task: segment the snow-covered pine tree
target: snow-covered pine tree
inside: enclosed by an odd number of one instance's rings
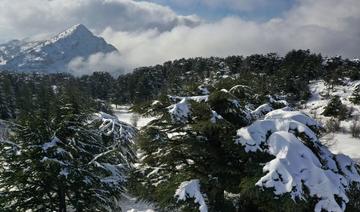
[[[133,177],[137,179],[132,185],[137,194],[160,203],[163,208],[179,207],[174,197],[175,189],[184,181],[190,181],[194,179],[200,179],[202,192],[206,193],[206,198],[210,209],[220,211],[233,206],[224,199],[224,191],[233,189],[241,176],[242,163],[240,161],[242,148],[234,143],[233,138],[236,128],[233,123],[237,119],[236,126],[245,126],[249,121],[245,111],[236,98],[224,90],[209,96],[183,97],[171,97],[153,103],[152,112],[155,112],[162,117],[152,122],[143,131],[139,139],[140,152],[142,156],[140,160],[140,167]],[[179,208],[185,209],[190,206],[186,203]],[[212,108],[219,108],[219,113],[215,112]],[[228,117],[230,121],[226,120],[223,116]]]
[[[327,116],[333,116],[338,118],[341,120],[347,118],[348,112],[346,105],[343,104],[339,96],[333,96],[330,100],[329,102],[324,109],[322,115]]]
[[[350,96],[350,101],[353,103],[358,105],[359,103],[360,105],[360,85],[357,85],[354,90],[351,97]]]
[[[351,208],[354,201],[350,195],[350,190],[358,187],[360,182],[359,167],[349,158],[343,155],[334,155],[318,141],[318,137],[322,129],[318,123],[307,115],[285,108],[272,111],[271,102],[262,105],[254,111],[247,110],[232,93],[222,90],[216,90],[208,96],[170,97],[155,101],[149,111],[158,115],[158,119],[153,121],[140,133],[139,146],[140,159],[136,170],[132,176],[134,180],[129,188],[143,198],[156,202],[160,208],[167,210],[176,208],[185,211],[269,211],[319,211],[334,208],[338,211],[344,211],[348,204]],[[249,125],[249,121],[258,118],[265,119],[256,121]],[[326,183],[326,190],[321,183]]]
[[[52,100],[58,104],[56,110],[49,113],[42,111],[34,111],[31,115],[23,116],[19,123],[13,125],[11,135],[6,141],[1,141],[0,160],[2,165],[0,173],[0,206],[3,211],[24,211],[28,210],[45,211],[57,211],[64,212],[70,209],[77,211],[110,211],[117,208],[116,201],[121,197],[126,179],[126,174],[131,166],[134,155],[131,148],[132,140],[136,133],[135,129],[124,123],[120,122],[114,117],[101,113],[96,116],[82,105],[81,99],[76,91],[72,90],[61,95],[58,101]]]
[[[4,75],[6,76],[0,76],[0,119],[6,119],[4,120],[10,119],[15,117],[15,95],[14,90],[8,77],[8,76]]]
[[[247,201],[242,203],[250,205],[256,205],[266,211],[314,211],[318,212],[323,211],[345,211],[347,205],[353,206],[357,200],[353,197],[353,193],[359,192],[360,184],[359,166],[350,158],[342,154],[334,155],[324,146],[320,143],[318,138],[321,131],[321,125],[307,115],[297,111],[291,111],[287,108],[271,111],[261,120],[256,121],[248,127],[241,128],[237,132],[236,142],[242,145],[249,154],[255,154],[264,152],[275,157],[263,166],[263,171],[255,182],[256,188],[249,186],[242,195]],[[260,195],[253,195],[258,192],[258,188],[262,189]],[[269,192],[274,194],[272,198],[268,196]]]

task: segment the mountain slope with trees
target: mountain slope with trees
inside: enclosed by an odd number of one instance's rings
[[[359,211],[360,178],[358,164],[348,157],[337,152],[323,140],[332,130],[352,130],[355,141],[359,131],[355,120],[359,110],[357,99],[360,74],[360,61],[344,59],[340,57],[326,58],[306,50],[293,50],[283,57],[273,54],[229,57],[225,58],[194,58],[177,60],[151,67],[138,68],[132,73],[115,78],[108,73],[100,72],[78,77],[67,74],[53,74],[0,72],[0,161],[3,165],[0,172],[0,205],[5,211],[40,210],[115,211],[125,207],[121,205],[132,197],[151,202],[152,208],[162,211],[176,210],[191,211]],[[120,104],[132,105],[131,111],[151,117],[152,121],[139,131],[112,115],[112,108]],[[307,111],[312,117],[295,110]]]

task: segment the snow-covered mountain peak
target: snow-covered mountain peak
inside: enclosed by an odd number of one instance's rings
[[[77,24],[58,34],[48,39],[41,41],[33,41],[29,42],[25,41],[12,41],[2,45],[0,45],[0,70],[2,69],[27,72],[32,71],[49,73],[52,72],[67,72],[69,62],[78,57],[88,58],[90,56],[97,53],[108,53],[118,51],[115,47],[107,43],[103,38],[95,36],[93,33],[82,24]]]
[[[69,39],[87,37],[95,37],[89,29],[87,28],[82,24],[77,24],[73,26],[62,32],[50,39],[51,42],[56,42],[62,39]]]
[[[73,34],[77,32],[86,33],[92,34],[87,27],[82,24],[78,24],[74,25],[63,32],[59,34]]]

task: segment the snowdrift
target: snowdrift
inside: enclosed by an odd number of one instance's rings
[[[259,151],[268,153],[276,157],[267,163],[263,168],[265,174],[255,185],[264,188],[272,188],[275,195],[282,195],[289,192],[294,201],[299,200],[305,200],[308,195],[318,200],[314,210],[317,212],[324,210],[329,211],[345,211],[346,204],[349,200],[346,194],[351,184],[360,182],[360,177],[358,168],[353,160],[346,156],[341,154],[337,155],[333,154],[319,142],[317,135],[312,129],[317,129],[321,127],[319,123],[301,112],[280,109],[268,113],[263,120],[259,120],[247,127],[238,129],[236,143],[244,146],[246,152],[255,152]]]

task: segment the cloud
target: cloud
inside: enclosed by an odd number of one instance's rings
[[[296,5],[281,17],[262,22],[247,21],[235,16],[231,17],[226,17],[218,21],[207,23],[203,23],[195,27],[183,26],[178,26],[166,31],[160,31],[156,29],[151,29],[141,32],[119,31],[110,26],[100,34],[116,46],[122,54],[121,58],[128,63],[128,67],[134,67],[162,63],[166,61],[184,57],[210,56],[246,55],[257,53],[277,52],[283,54],[292,49],[308,49],[328,55],[342,55],[346,57],[360,57],[360,27],[360,4],[359,0],[345,0],[341,1],[333,0],[299,0]]]
[[[168,7],[145,1],[121,0],[37,0],[25,1],[1,0],[0,9],[0,37],[5,38],[15,37],[22,38],[26,36],[52,32],[55,33],[67,28],[75,24],[81,23],[98,32],[102,31],[108,26],[112,26],[113,30],[134,31],[140,31],[155,28],[161,31],[168,30],[179,25],[195,26],[200,23],[200,19],[196,15],[188,16],[184,16],[178,15]]]
[[[12,35],[16,34],[20,37],[30,34],[37,35],[52,32],[57,32],[75,23],[83,23],[114,45],[119,49],[120,54],[96,54],[87,59],[81,58],[74,59],[69,65],[76,75],[93,71],[104,70],[123,73],[140,66],[153,65],[178,58],[238,55],[247,55],[255,53],[277,52],[283,54],[292,49],[310,49],[315,52],[320,52],[326,55],[341,55],[352,58],[360,56],[360,0],[295,0],[293,7],[277,17],[262,22],[247,20],[237,16],[228,16],[215,21],[205,21],[195,16],[181,16],[168,7],[144,1],[122,0],[53,0],[49,1],[41,0],[23,1],[1,0],[0,9],[0,35]],[[260,0],[196,0],[190,1],[168,0],[188,5],[205,4],[209,7],[231,7],[250,11],[257,7],[264,7],[270,1]],[[152,0],[158,2],[167,2],[164,0]]]
[[[224,8],[228,8],[233,10],[244,11],[252,11],[260,7],[265,7],[275,3],[277,3],[280,1],[256,0],[200,0],[202,3],[210,7],[215,8],[223,7]]]
[[[191,8],[203,8],[203,10],[209,9],[214,10],[212,9],[220,10],[226,9],[232,11],[248,12],[266,8],[270,10],[274,8],[289,4],[289,2],[285,0],[270,0],[272,1],[266,0],[150,0],[150,1],[163,4],[169,4],[175,7],[184,8],[182,9]]]
[[[129,71],[128,67],[126,61],[123,60],[120,54],[116,52],[111,52],[113,53],[106,53],[108,54],[101,53],[97,53],[92,55],[88,58],[86,58],[78,57],[74,59],[68,64],[68,68],[71,73],[76,76],[82,76],[80,75],[90,74],[97,71],[108,72],[114,75],[118,75],[123,74]]]

